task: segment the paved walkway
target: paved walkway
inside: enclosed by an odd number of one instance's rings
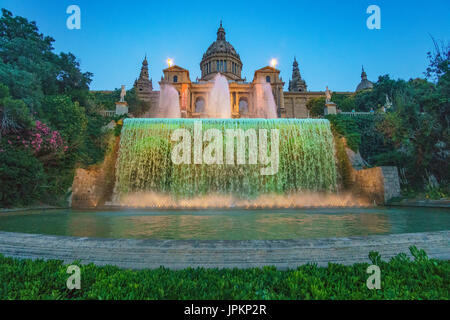
[[[315,262],[319,265],[326,266],[328,262],[351,264],[358,262],[369,262],[368,255],[370,251],[378,251],[385,260],[402,252],[409,254],[409,248],[412,244],[425,251],[433,258],[450,260],[450,231],[437,232],[328,239],[269,240],[235,241],[160,240],[102,239],[68,237],[0,232],[0,253],[12,257],[38,259],[58,259],[68,263],[78,259],[83,263],[93,263],[97,265],[114,265],[124,268],[136,269],[166,267],[174,269],[180,269],[188,267],[227,268],[238,268],[259,267],[267,265],[275,266],[281,269],[292,268],[310,262]]]

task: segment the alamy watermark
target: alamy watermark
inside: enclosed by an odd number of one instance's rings
[[[67,280],[66,284],[68,289],[70,290],[77,289],[77,290],[81,289],[81,271],[79,267],[75,265],[69,265],[66,272],[71,275]]]
[[[381,271],[379,266],[375,265],[371,265],[367,268],[366,272],[367,274],[371,274],[368,278],[366,282],[366,285],[369,290],[377,289],[377,290],[381,289]]]
[[[67,7],[66,12],[66,13],[70,15],[67,19],[66,21],[66,25],[69,30],[73,30],[75,29],[80,30],[81,28],[81,10],[79,6],[77,5],[71,5]]]
[[[370,30],[377,29],[381,29],[381,10],[379,6],[375,5],[371,5],[367,8],[366,13],[371,15],[367,18],[366,24],[368,29]]]
[[[195,121],[193,131],[183,128],[174,130],[171,136],[171,140],[178,143],[174,146],[171,156],[173,163],[177,165],[184,164],[195,164],[220,165],[224,164],[229,165],[253,165],[260,164],[266,166],[260,169],[260,175],[274,175],[278,173],[279,167],[279,129],[270,129],[270,148],[268,148],[268,143],[269,129],[262,129],[256,130],[251,128],[246,130],[240,129],[225,129],[225,139],[222,130],[212,128],[203,132],[202,121]],[[246,150],[248,150],[248,164],[246,160]],[[204,149],[204,142],[208,143]],[[225,142],[225,155],[224,152],[224,140]],[[192,144],[192,135],[193,137],[193,147]]]

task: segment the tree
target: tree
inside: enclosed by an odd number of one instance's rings
[[[41,107],[38,112],[39,118],[44,120],[53,128],[59,131],[68,144],[71,149],[77,148],[81,144],[82,144],[88,121],[85,112],[84,108],[79,105],[78,102],[72,102],[69,96],[61,95],[54,96],[48,96],[44,99]]]
[[[66,94],[76,97],[76,101],[83,103],[88,91],[92,76],[90,72],[82,73],[79,63],[74,55],[70,53],[62,53],[58,55],[53,52],[53,45],[54,39],[40,33],[35,22],[30,22],[26,19],[18,16],[14,17],[10,11],[2,8],[2,16],[0,20],[0,62],[0,82],[7,85],[13,98],[22,99],[33,110],[39,106],[44,95]]]
[[[9,88],[6,86],[0,83],[0,137],[10,134],[16,134],[28,127],[30,127],[32,123],[32,119],[28,109],[23,101],[11,98],[9,92]]]
[[[309,111],[311,116],[314,117],[320,117],[324,115],[325,101],[325,97],[321,97],[317,98],[313,98],[308,101],[306,105],[306,106]]]
[[[15,16],[8,10],[2,9],[0,20],[0,151],[8,154],[11,160],[2,167],[2,178],[14,180],[8,177],[16,177],[15,187],[4,183],[5,188],[10,189],[18,194],[29,193],[30,198],[23,196],[24,204],[38,197],[54,202],[58,195],[64,195],[72,182],[74,169],[78,162],[82,165],[92,164],[102,160],[105,149],[102,129],[106,120],[97,114],[99,108],[88,89],[93,75],[88,72],[82,72],[78,61],[72,53],[55,54],[53,46],[54,39],[40,33],[35,22],[30,22],[23,17]],[[36,180],[42,172],[45,188],[36,187],[31,189],[27,188],[34,185],[24,178],[20,181],[17,177],[30,177],[30,170],[36,170]],[[5,204],[9,199],[16,199],[9,193],[5,198],[0,195],[0,203]],[[13,167],[16,160],[17,166]]]
[[[350,112],[355,109],[355,100],[353,95],[344,94],[340,94],[334,93],[332,96],[332,101],[336,104],[338,109],[344,112]]]
[[[30,151],[10,148],[4,149],[0,148],[0,204],[7,207],[12,206],[29,204],[39,199],[42,193],[46,180],[42,164],[32,155]]]

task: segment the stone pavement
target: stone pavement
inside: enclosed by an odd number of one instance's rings
[[[402,252],[409,254],[409,247],[413,245],[425,250],[431,258],[450,260],[450,230],[438,232],[371,236],[363,237],[316,239],[280,240],[222,241],[174,240],[98,239],[0,232],[0,253],[8,257],[39,259],[57,259],[69,263],[78,260],[84,263],[93,263],[97,265],[114,265],[124,268],[139,269],[165,267],[173,269],[181,269],[189,267],[222,268],[240,268],[259,267],[269,265],[280,269],[293,268],[309,262],[314,262],[321,266],[326,266],[328,262],[351,264],[359,262],[369,262],[368,255],[370,251],[378,251],[384,261]]]

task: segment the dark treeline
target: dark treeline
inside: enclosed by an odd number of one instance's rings
[[[333,95],[332,99],[343,112],[368,112],[373,110],[373,115],[351,117],[347,115],[327,116],[331,123],[336,134],[345,136],[350,147],[355,151],[359,150],[363,158],[372,166],[393,165],[399,168],[403,190],[412,195],[418,191],[425,191],[430,197],[437,198],[448,196],[449,192],[450,166],[450,78],[449,69],[450,47],[446,45],[440,45],[433,39],[434,45],[434,51],[428,53],[429,65],[422,78],[412,79],[408,81],[391,79],[388,75],[380,76],[372,89],[361,91],[349,96],[340,94]],[[323,115],[325,101],[323,97],[309,101],[307,106],[314,117]],[[387,106],[385,112],[381,109]]]
[[[52,44],[55,40],[40,33],[36,24],[3,9],[0,19],[0,200],[0,206],[12,206],[25,205],[36,202],[56,204],[66,200],[73,179],[74,169],[77,165],[86,166],[102,161],[107,144],[103,127],[110,119],[105,119],[98,114],[98,110],[114,108],[114,99],[118,102],[119,91],[109,94],[91,93],[88,88],[94,74],[87,72],[82,72],[77,58],[71,53],[56,54]]]

